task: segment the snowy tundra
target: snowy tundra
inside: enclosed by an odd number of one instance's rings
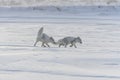
[[[114,15],[114,14],[109,16],[104,14],[99,15],[94,13],[92,17],[87,15],[88,16],[80,16],[76,15],[76,17],[61,13],[57,13],[50,17],[50,15],[42,14],[43,17],[37,18],[32,18],[35,17],[33,15],[37,14],[40,12],[38,11],[31,15],[34,17],[31,18],[30,19],[28,14],[28,18],[20,17],[17,16],[21,16],[19,12],[15,13],[13,12],[9,12],[10,14],[6,13],[7,17],[4,16],[4,12],[0,12],[0,46],[0,80],[120,80],[120,24],[120,20],[118,16]],[[77,48],[71,47],[63,48],[65,47],[60,47],[59,49],[58,45],[49,44],[52,46],[49,48],[45,47],[41,47],[41,42],[38,43],[36,47],[33,46],[36,40],[37,33],[38,31],[41,27],[44,27],[44,32],[54,37],[55,41],[56,41],[63,38],[67,36],[76,36],[74,37],[80,36],[83,42],[83,44],[76,44]],[[23,16],[26,15],[26,12],[23,12]],[[60,17],[56,14],[62,14],[61,17]],[[11,15],[16,16],[14,17],[10,17]]]

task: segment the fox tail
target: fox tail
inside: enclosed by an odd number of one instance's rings
[[[38,36],[41,36],[43,32],[43,28],[42,26],[38,32]]]

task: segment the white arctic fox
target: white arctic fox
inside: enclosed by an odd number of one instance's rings
[[[36,45],[39,41],[42,42],[41,48],[42,47],[46,47],[45,44],[49,47],[51,47],[47,44],[50,43],[56,44],[55,43],[55,42],[53,38],[48,36],[47,34],[43,33],[43,27],[41,28],[40,29],[38,32],[37,38],[35,43],[34,44],[35,47]]]
[[[73,47],[77,48],[76,43],[81,43],[82,45],[82,41],[80,37],[65,37],[65,38],[58,40],[57,45],[58,43],[60,48],[62,46],[60,45],[67,47],[68,44],[71,44],[70,47],[75,46]]]

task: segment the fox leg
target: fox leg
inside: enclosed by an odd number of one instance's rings
[[[43,41],[41,47],[46,47],[44,44],[44,43]]]
[[[75,46],[74,47],[76,48],[75,42],[71,42],[70,48],[71,47]]]
[[[65,48],[66,48],[68,44],[65,44]]]
[[[47,43],[45,44],[49,47],[50,47]]]
[[[78,47],[74,44],[73,44],[76,49]]]
[[[36,43],[35,41],[34,46],[36,46],[36,44],[40,41],[36,40]]]
[[[59,48],[60,47],[64,44],[59,44]]]
[[[61,47],[61,44],[59,44],[59,47]]]

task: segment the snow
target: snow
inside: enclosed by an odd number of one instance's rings
[[[1,36],[0,43],[0,80],[119,80],[120,78],[120,43],[120,38],[119,7],[118,10],[114,10],[110,8],[111,13],[104,10],[104,11],[97,10],[87,8],[88,11],[87,14],[83,8],[80,12],[79,10],[75,12],[76,14],[65,11],[59,12],[58,11],[52,12],[51,10],[39,11],[37,10],[33,11],[30,9],[23,9],[19,10],[15,9],[14,10],[1,8],[2,12],[0,12],[0,38]],[[49,35],[54,37],[55,41],[64,37],[69,36],[80,36],[83,41],[83,44],[77,44],[78,48],[70,47],[65,48],[63,47],[59,48],[58,45],[56,45],[50,44],[50,48],[45,47],[47,48],[40,47],[41,43],[37,44],[37,48],[33,46],[37,35],[38,30],[42,27],[44,27],[44,32]],[[104,13],[109,14],[107,15],[103,15]],[[92,11],[94,12],[96,13],[92,13]],[[103,14],[101,15],[98,14]]]
[[[41,6],[46,6],[50,5],[55,6],[65,6],[74,5],[75,6],[82,5],[86,6],[87,5],[115,5],[113,6],[118,5],[120,5],[120,0],[0,0],[0,6],[36,6],[34,5]]]

